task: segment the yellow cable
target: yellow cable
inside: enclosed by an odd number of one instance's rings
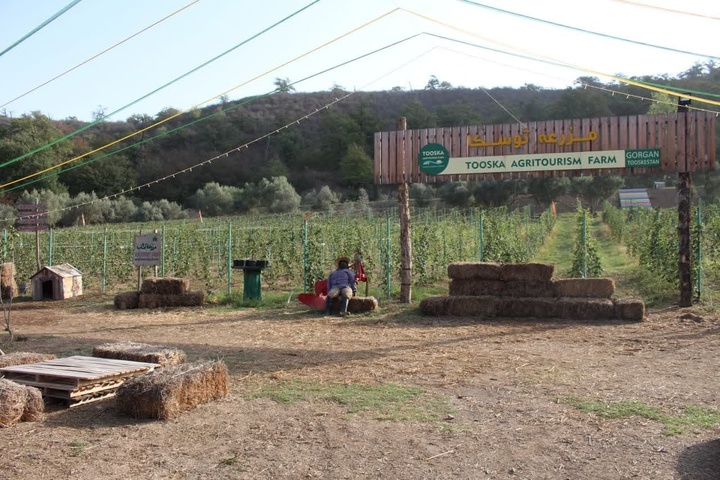
[[[0,186],[0,190],[9,186],[45,173],[98,152],[166,122],[203,105],[264,76],[286,66],[319,50],[378,21],[387,16],[399,10],[399,7],[379,16],[374,19],[327,42],[274,68],[252,78],[202,102],[198,103],[187,109],[179,112],[133,133],[90,151],[60,163],[56,165],[4,184]]]
[[[456,27],[407,9],[401,9],[406,12],[426,20],[477,38],[482,40],[491,42],[536,58],[548,60],[576,70],[608,78],[619,82],[641,87],[649,90],[667,94],[671,96],[686,98],[713,105],[720,106],[720,102],[668,90],[648,85],[628,79],[567,63],[549,56],[539,55],[534,52],[517,48],[509,44],[496,41]]]

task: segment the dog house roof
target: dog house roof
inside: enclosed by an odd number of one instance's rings
[[[51,272],[61,277],[69,277],[82,276],[81,272],[74,267],[68,263],[64,263],[60,265],[50,266],[44,267],[31,277],[31,279],[46,270]]]

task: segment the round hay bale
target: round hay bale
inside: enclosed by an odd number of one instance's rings
[[[116,309],[124,310],[125,309],[134,309],[138,308],[140,292],[134,291],[129,292],[122,292],[117,294],[114,298],[114,305]]]
[[[13,382],[5,379],[0,379],[0,428],[4,428],[9,427],[17,423],[22,418],[25,408],[27,395],[25,386]]]
[[[44,414],[44,402],[41,391],[37,388],[30,386],[26,386],[25,389],[26,396],[25,405],[20,421],[28,421],[26,422],[38,421],[42,419]]]
[[[5,355],[0,355],[0,368],[18,365],[37,363],[48,360],[52,360],[58,358],[53,354],[44,354],[28,352],[13,352]]]

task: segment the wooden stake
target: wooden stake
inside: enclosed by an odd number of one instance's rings
[[[403,138],[402,143],[403,147],[401,160],[403,180],[399,187],[398,194],[399,205],[401,254],[401,270],[400,274],[401,286],[400,299],[401,303],[410,303],[412,298],[412,250],[411,217],[409,199],[409,186],[405,169],[406,160],[405,141]],[[399,117],[397,124],[397,129],[403,131],[407,131],[407,123],[405,117]]]

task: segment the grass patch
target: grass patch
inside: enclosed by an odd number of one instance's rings
[[[423,388],[404,386],[392,383],[377,385],[343,384],[322,384],[311,382],[292,381],[265,387],[260,391],[246,398],[269,398],[280,403],[292,403],[298,401],[315,399],[329,401],[346,407],[348,414],[369,413],[379,420],[394,421],[413,421],[430,422],[435,421],[450,413],[451,409],[446,400],[428,395]]]
[[[70,456],[77,457],[83,455],[86,451],[86,449],[89,445],[89,443],[83,440],[73,440],[70,444],[71,451],[70,452]]]
[[[713,428],[720,424],[720,410],[698,406],[687,406],[680,415],[667,415],[657,408],[648,405],[642,402],[622,401],[613,402],[597,401],[584,401],[576,399],[568,399],[562,402],[570,405],[586,413],[592,413],[602,418],[617,419],[635,417],[658,421],[665,426],[664,434],[669,436],[687,433],[698,433],[702,430]]]
[[[231,467],[235,470],[241,472],[245,471],[245,467],[240,463],[240,459],[238,455],[233,455],[235,456],[224,459],[219,462],[219,466],[224,467]]]
[[[288,301],[287,294],[280,292],[262,292],[262,300],[244,300],[243,293],[233,292],[228,295],[218,296],[214,303],[223,306],[234,308],[280,309],[285,307]]]

